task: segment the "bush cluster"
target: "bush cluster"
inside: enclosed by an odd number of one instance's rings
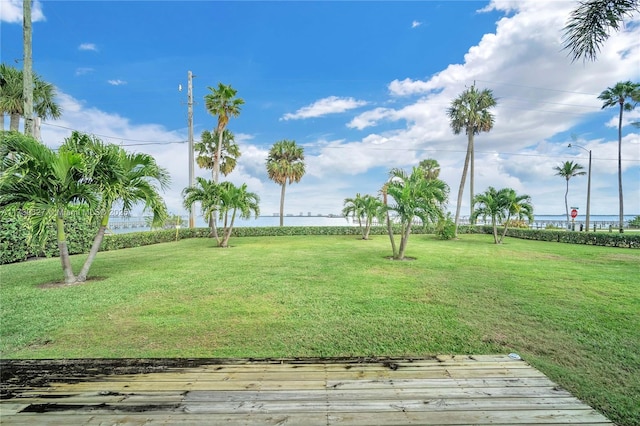
[[[601,232],[597,233],[589,232],[571,232],[563,230],[551,230],[547,229],[543,230],[533,229],[518,229],[514,228],[507,231],[507,236],[515,238],[535,240],[542,241],[592,245],[614,247],[631,248],[640,249],[640,234],[636,233],[605,233]],[[480,226],[481,232],[489,234],[492,233],[492,226]]]

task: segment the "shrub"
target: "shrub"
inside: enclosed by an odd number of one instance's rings
[[[636,217],[630,220],[628,224],[629,224],[629,227],[636,228],[640,228],[640,216],[636,216]]]
[[[435,233],[437,237],[442,240],[449,240],[455,238],[455,222],[451,219],[451,215],[447,214],[446,218],[441,218],[436,226]]]

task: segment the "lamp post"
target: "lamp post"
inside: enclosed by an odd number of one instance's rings
[[[592,151],[585,148],[579,145],[569,143],[568,146],[569,148],[576,147],[581,149],[589,153],[588,176],[588,182],[586,208],[586,231],[589,232],[590,220],[590,203],[591,181],[591,173],[592,155]]]

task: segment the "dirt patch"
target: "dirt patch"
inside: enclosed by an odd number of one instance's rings
[[[107,278],[103,277],[93,277],[83,282],[76,282],[68,284],[64,282],[60,282],[58,281],[54,282],[50,282],[38,285],[38,288],[44,289],[59,288],[64,288],[90,284],[97,282],[102,281]]]
[[[388,260],[399,261],[413,261],[418,259],[414,257],[405,256],[403,259],[394,259],[393,256],[388,256],[384,258]]]

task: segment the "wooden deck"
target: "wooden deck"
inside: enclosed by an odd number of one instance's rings
[[[18,384],[3,373],[3,398],[0,402],[0,422],[4,425],[217,425],[391,425],[574,424],[593,425],[610,423],[605,417],[575,398],[525,362],[504,356],[444,356],[430,359],[340,360],[290,360],[274,361],[232,360],[200,363],[185,367],[168,367],[162,371],[137,374],[91,374],[87,377],[48,377],[47,382],[35,387]]]

